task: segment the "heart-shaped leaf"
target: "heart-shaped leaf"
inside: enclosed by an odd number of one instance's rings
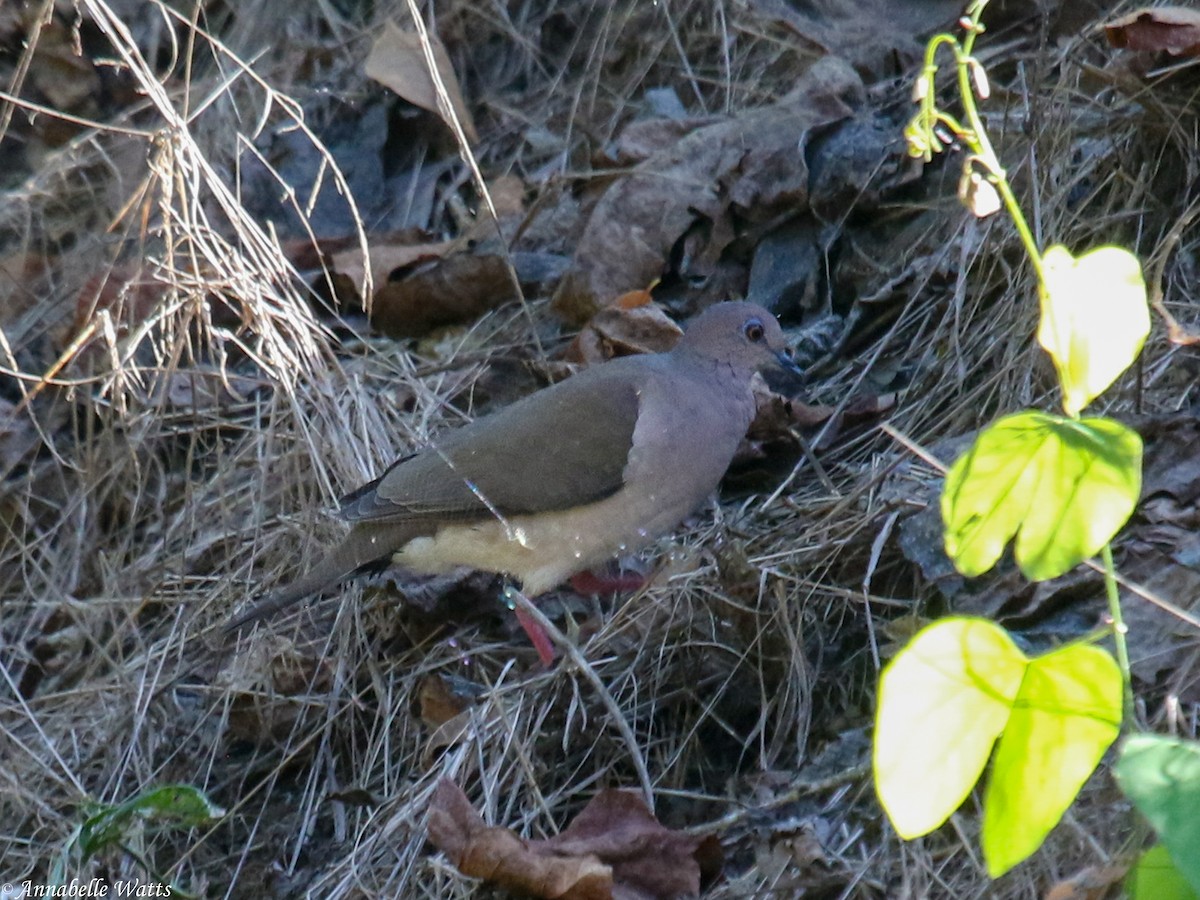
[[[976,577],[992,567],[1014,535],[1016,560],[1024,576],[1036,581],[1057,577],[1100,550],[1129,518],[1140,494],[1142,442],[1137,434],[1120,423],[1102,417],[1076,420],[1029,411],[997,420],[979,435],[974,445],[956,461],[948,473],[941,501],[947,553],[961,573]]]
[[[990,874],[998,876],[1035,851],[1059,820],[1118,733],[1122,714],[1123,684],[1118,664],[1103,650],[1089,645],[1069,645],[1030,660],[1002,628],[984,619],[957,617],[940,620],[919,632],[883,671],[880,682],[873,759],[876,787],[881,803],[901,838],[912,839],[939,827],[961,804],[980,777],[996,743],[995,757],[984,798],[983,850]]]
[[[1041,320],[1037,339],[1054,360],[1062,386],[1064,411],[1074,417],[1134,362],[1149,332],[1150,322],[1145,285],[1139,260],[1122,247],[1102,246],[1077,258],[1058,244],[1047,249],[1042,258]]]

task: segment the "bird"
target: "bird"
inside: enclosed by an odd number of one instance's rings
[[[441,574],[464,566],[516,579],[530,599],[621,553],[636,551],[676,526],[715,492],[754,416],[753,374],[773,367],[798,372],[777,319],[763,307],[739,300],[715,303],[689,322],[677,344],[667,352],[615,358],[533,393],[500,410],[434,438],[427,447],[397,460],[377,478],[341,499],[340,516],[351,525],[346,537],[297,580],[279,589],[227,624],[227,634],[330,588],[360,572],[389,562],[419,574]]]

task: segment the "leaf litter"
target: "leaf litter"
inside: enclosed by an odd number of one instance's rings
[[[191,24],[157,3],[48,4],[48,21],[0,8],[1,71],[18,102],[0,107],[0,312],[5,419],[0,551],[0,750],[9,763],[0,857],[36,880],[82,819],[86,798],[117,805],[157,784],[192,783],[228,812],[216,825],[150,836],[137,855],[110,847],[99,861],[110,878],[146,877],[146,862],[197,890],[241,896],[474,896],[478,887],[425,842],[445,779],[466,791],[454,799],[456,834],[503,834],[504,847],[541,847],[570,833],[601,796],[632,805],[635,748],[655,777],[654,811],[606,813],[587,827],[577,859],[638,830],[722,845],[725,865],[705,896],[1038,896],[1082,873],[1126,865],[1138,849],[1101,773],[1037,857],[993,885],[975,865],[976,817],[903,846],[883,823],[865,765],[874,685],[890,634],[948,608],[988,611],[1029,642],[1062,643],[1095,627],[1103,590],[1085,569],[1034,589],[1002,573],[957,587],[936,568],[937,528],[912,526],[936,497],[937,472],[875,427],[880,423],[948,463],[957,440],[1005,411],[1051,402],[1052,373],[1033,345],[1035,288],[1003,219],[974,220],[956,204],[957,160],[915,169],[902,152],[913,52],[946,5],[906,14],[870,7],[618,3],[445,4],[429,22],[479,139],[471,148],[502,214],[493,226],[438,107],[402,100],[363,71],[372,45],[406,10],[294,3],[282,19],[227,9]],[[318,511],[430,436],[569,373],[572,364],[669,343],[674,323],[710,299],[747,292],[778,310],[806,361],[807,382],[763,390],[763,413],[721,498],[637,561],[646,581],[639,593],[553,591],[542,607],[577,643],[612,703],[568,664],[542,671],[486,576],[422,580],[390,571],[222,648],[218,629],[251,594],[302,566],[337,529]],[[1076,252],[1119,239],[1134,247],[1183,334],[1194,330],[1194,66],[1151,73],[1104,43],[1102,9],[1000,4],[978,49],[993,86],[985,112],[1022,199],[1036,191],[1041,231]],[[1145,502],[1118,549],[1140,685],[1151,721],[1189,731],[1197,681],[1190,415],[1197,379],[1191,349],[1155,328],[1139,374],[1122,377],[1104,402],[1122,419],[1136,411],[1148,446]],[[379,335],[363,312],[408,282],[392,335]],[[636,738],[633,750],[612,725],[615,707]],[[435,704],[430,684],[457,687]]]

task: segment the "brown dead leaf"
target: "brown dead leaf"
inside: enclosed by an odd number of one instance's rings
[[[432,731],[425,743],[421,756],[421,767],[428,769],[440,755],[441,751],[457,744],[470,734],[475,720],[475,711],[471,709],[464,710],[441,724]]]
[[[458,744],[469,737],[475,736],[477,740],[484,740],[488,730],[500,721],[502,714],[495,706],[475,706],[466,708],[441,724],[430,733],[421,754],[421,766],[427,769],[432,767],[435,761],[444,749]]]
[[[60,111],[80,111],[100,93],[100,79],[92,62],[81,54],[76,44],[76,37],[69,28],[54,19],[41,29],[29,73],[32,83],[45,97],[49,105]]]
[[[453,240],[434,242],[420,240],[409,230],[371,240],[370,253],[371,276],[376,288],[369,313],[373,327],[391,337],[420,337],[437,328],[466,323],[518,296],[500,240],[495,239],[498,226],[502,234],[514,231],[524,214],[524,181],[514,176],[503,176],[488,184],[497,217],[494,221],[486,210],[463,224],[462,234]],[[364,259],[356,245],[348,245],[327,255],[335,279],[362,284]],[[338,306],[360,305],[356,293],[350,298],[339,297]]]
[[[958,0],[925,0],[915,3],[904,3],[902,14],[893,0],[859,0],[855,2],[822,2],[796,3],[785,0],[750,0],[749,5],[758,15],[775,19],[803,42],[847,60],[871,82],[906,72],[920,60],[925,37],[949,26],[962,11],[964,5]]]
[[[1054,883],[1044,896],[1044,900],[1102,900],[1110,895],[1110,891],[1121,884],[1128,872],[1128,866],[1090,866],[1069,877]]]
[[[720,120],[711,117],[677,119],[660,117],[634,120],[624,127],[616,139],[603,149],[603,154],[597,163],[606,167],[630,167],[641,163],[655,154],[671,149],[683,136],[697,128],[713,124]]]
[[[418,715],[428,727],[435,729],[464,711],[471,702],[471,698],[456,690],[448,680],[437,674],[432,674],[420,679],[417,690],[417,699]]]
[[[396,240],[373,240],[370,245],[370,263],[373,282],[377,288],[387,284],[394,272],[426,262],[438,260],[449,254],[457,245],[457,241],[427,242],[412,242],[409,235],[403,234]],[[355,285],[363,282],[363,255],[356,246],[331,254],[332,268],[336,273],[348,277]]]
[[[525,205],[526,185],[523,179],[513,173],[499,176],[487,182],[488,192],[497,217],[503,226],[507,222],[519,223],[525,215]],[[478,239],[484,239],[490,235],[494,225],[490,217],[490,212],[481,209],[477,222],[486,227],[486,233],[470,235]]]
[[[437,92],[428,66],[427,59],[418,34],[401,30],[394,22],[388,21],[372,46],[365,64],[366,75],[384,85],[412,104],[441,116],[445,121],[450,122],[450,111],[443,110],[438,103]],[[463,98],[459,84],[445,48],[436,35],[430,34],[429,39],[437,70],[450,101],[453,117],[458,120],[465,135],[472,144],[478,142],[478,135]]]
[[[458,786],[443,778],[432,800],[428,826],[430,839],[466,875],[490,881],[512,891],[555,900],[667,900],[700,892],[702,876],[715,876],[721,867],[719,844],[712,838],[701,838],[662,827],[635,793],[611,789],[600,792],[560,835],[547,840],[524,841],[508,829],[487,826]]]
[[[651,289],[640,289],[628,292],[617,298],[613,305],[619,308],[628,310],[651,305],[653,302],[651,291]]]
[[[593,853],[613,868],[614,896],[646,897],[666,900],[680,896],[698,894],[702,883],[715,878],[723,864],[719,841],[714,837],[701,837],[667,829],[652,814],[639,795],[631,791],[607,789],[598,793],[562,833],[546,842],[560,853]]]
[[[83,331],[99,310],[107,311],[116,323],[141,322],[149,318],[158,302],[163,289],[161,285],[153,280],[138,266],[117,265],[88,279],[76,298],[75,317],[71,327],[69,338],[73,339]]]
[[[1144,8],[1104,24],[1105,32],[1111,47],[1139,51],[1160,52],[1164,51],[1173,56],[1200,56],[1200,11],[1180,6],[1166,6],[1153,8]]]
[[[0,257],[0,284],[7,288],[24,285],[48,272],[56,262],[55,257],[36,253],[24,248],[17,248]],[[43,302],[40,297],[30,296],[26,302],[31,305],[37,302]],[[6,311],[3,321],[14,321],[17,316]],[[10,291],[6,297],[6,301],[11,303],[14,291]]]
[[[473,729],[478,715],[478,708],[472,704],[484,691],[480,686],[466,680],[433,674],[423,678],[418,685],[416,699],[418,715],[431,730],[422,755],[424,765],[429,765],[438,752],[457,743]]]
[[[61,349],[80,344],[79,358],[90,359],[102,357],[106,352],[95,336],[111,326],[118,337],[124,337],[132,329],[149,320],[160,301],[164,288],[139,266],[118,264],[89,278],[77,294],[73,318],[51,330],[57,345]]]
[[[611,900],[613,894],[612,869],[593,856],[571,857],[537,851],[537,847],[547,842],[526,842],[508,829],[487,826],[461,790],[449,780],[443,779],[438,785],[432,800],[428,824],[429,838],[464,875],[498,883],[508,889],[555,900]]]
[[[379,332],[395,338],[420,337],[437,328],[470,322],[517,296],[505,259],[497,254],[478,254],[462,252],[417,268],[400,279],[382,285],[376,292],[372,302],[371,325]]]
[[[153,398],[164,411],[171,413],[203,414],[207,416],[229,415],[230,411],[247,402],[248,398],[270,386],[270,382],[263,378],[240,375],[232,372],[223,372],[218,367],[200,365],[170,373],[157,384]]]
[[[40,694],[64,690],[79,683],[92,661],[92,648],[106,640],[113,629],[107,615],[107,605],[65,598],[54,606],[43,616],[21,652],[15,655],[15,660],[25,664],[23,669],[19,664],[14,671],[23,697],[32,698]]]
[[[39,450],[44,445],[43,430],[48,424],[26,405],[23,409],[16,404],[0,396],[0,472],[6,477],[24,461]],[[66,416],[65,410],[61,410],[55,420]],[[42,413],[43,407],[35,407],[38,413]]]
[[[806,452],[835,445],[846,440],[845,432],[873,425],[889,407],[881,397],[869,396],[858,399],[864,412],[854,419],[849,414],[849,404],[840,411],[834,407],[808,404],[796,397],[779,393],[759,378],[752,386],[755,395],[756,413],[746,436],[739,445],[724,483],[734,490],[772,490]],[[805,438],[812,439],[820,427],[821,442],[809,447]],[[787,384],[786,379],[779,389],[789,394],[800,389]]]
[[[756,403],[756,414],[749,433],[760,439],[785,434],[793,428],[811,428],[824,424],[836,411],[833,407],[807,404],[795,399],[785,397],[770,390],[764,383],[757,382],[752,385]]]
[[[648,292],[638,290],[618,299],[617,303],[599,311],[584,327],[564,353],[566,361],[591,365],[617,357],[647,353],[665,352],[675,345],[682,333],[678,325],[656,304],[648,303]]]
[[[259,746],[273,746],[287,742],[300,721],[305,720],[321,705],[311,698],[329,690],[333,677],[333,667],[327,659],[319,657],[313,647],[302,647],[290,639],[278,637],[254,642],[242,649],[217,677],[217,683],[229,693],[230,699],[227,723],[228,735],[232,740],[243,740]]]
[[[553,310],[567,321],[582,324],[611,300],[663,277],[672,258],[678,256],[677,274],[688,279],[710,275],[724,251],[737,235],[733,222],[765,221],[784,208],[795,211],[807,205],[808,171],[800,148],[805,136],[817,127],[847,117],[862,94],[862,83],[846,64],[832,58],[820,61],[804,76],[800,87],[779,103],[689,133],[670,148],[652,156],[630,174],[615,181],[597,203],[577,247],[574,260],[553,298]]]

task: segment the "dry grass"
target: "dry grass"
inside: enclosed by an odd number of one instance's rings
[[[988,883],[977,853],[978,820],[969,806],[935,836],[905,845],[885,826],[865,768],[873,692],[891,618],[940,603],[898,549],[891,529],[935,476],[879,431],[839,439],[818,452],[821,476],[806,459],[774,498],[733,499],[695,518],[651,554],[660,575],[636,598],[597,609],[581,649],[610,702],[570,663],[542,673],[500,609],[436,623],[383,590],[355,588],[243,638],[232,656],[219,653],[219,627],[253,592],[298,570],[335,529],[314,514],[434,431],[472,414],[469,396],[495,354],[533,354],[532,320],[548,335],[542,298],[491,315],[423,360],[391,342],[329,341],[273,233],[244,212],[230,183],[234,165],[268,129],[302,128],[296,62],[304,43],[280,47],[257,30],[201,23],[186,46],[165,41],[177,20],[165,7],[83,0],[82,9],[109,37],[145,100],[46,156],[0,207],[2,244],[49,260],[36,279],[4,282],[5,472],[0,543],[0,759],[0,876],[41,880],[90,801],[118,802],[155,783],[184,782],[204,788],[229,814],[209,829],[129,837],[160,874],[203,895],[466,897],[480,893],[424,845],[423,819],[432,787],[445,775],[467,787],[487,818],[535,836],[555,831],[602,785],[637,785],[635,755],[610,714],[618,706],[655,787],[658,815],[676,827],[719,828],[732,852],[728,880],[710,896],[1036,897],[1054,880],[1111,858],[1127,840],[1122,808],[1101,773],[1042,853],[997,884]],[[641,87],[672,83],[686,103],[724,114],[782,95],[804,58],[786,32],[730,3],[585,3],[445,5],[437,22],[470,86],[522,84],[522,94],[484,91],[479,162],[487,173],[515,169],[535,186],[587,168],[591,152],[612,136]],[[1170,229],[1193,214],[1197,126],[1186,74],[1130,96],[1127,86],[1106,82],[1096,44],[1083,38],[1038,54],[1016,39],[990,61],[1000,91],[987,113],[1041,238],[1078,248],[1119,239],[1162,273],[1165,303],[1186,327],[1198,324],[1187,293],[1198,241],[1189,229],[1168,246]],[[953,203],[953,165],[944,185],[889,211],[908,233],[880,247],[878,289],[897,314],[814,383],[816,399],[835,404],[871,391],[876,373],[902,367],[912,374],[890,424],[926,448],[974,429],[998,412],[1047,402],[1052,374],[1033,345],[1032,280],[1006,223],[967,221]],[[322,85],[350,93],[370,29],[315,1],[279,24],[265,5],[235,13],[321,45]],[[1154,335],[1139,375],[1113,394],[1114,411],[1186,409],[1195,401],[1189,353]],[[435,752],[413,705],[429,674],[462,676],[482,690],[465,735]],[[150,878],[131,854],[112,852],[72,875]],[[822,857],[798,868],[786,847],[800,833],[817,834]],[[548,59],[529,36],[562,28],[561,54]],[[96,271],[136,285],[111,296],[97,290]],[[313,185],[288,185],[301,215]],[[193,61],[156,78],[163,56]]]

